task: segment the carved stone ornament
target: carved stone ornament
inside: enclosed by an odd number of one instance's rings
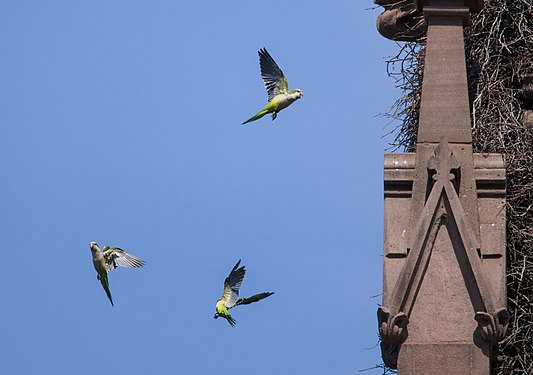
[[[378,307],[378,318],[379,332],[381,340],[380,344],[384,363],[391,368],[396,368],[401,344],[406,340],[408,335],[407,328],[409,321],[407,315],[401,312],[393,316],[387,308],[383,307]]]
[[[412,0],[374,0],[375,3],[385,8],[384,12],[377,17],[377,28],[381,35],[389,39],[399,41],[416,41],[424,35],[426,28],[422,13],[416,9]]]
[[[476,312],[475,318],[481,330],[481,337],[486,340],[492,343],[496,344],[500,341],[505,337],[508,326],[510,320],[510,316],[506,309],[500,308],[492,314],[484,312]]]
[[[509,320],[509,315],[504,308],[496,307],[484,273],[480,253],[480,246],[469,223],[457,192],[461,176],[461,166],[451,147],[445,139],[441,141],[427,162],[428,175],[431,186],[422,212],[412,233],[409,245],[409,252],[386,306],[380,307],[378,311],[378,321],[382,344],[382,354],[385,364],[391,368],[397,368],[397,359],[401,344],[407,339],[407,326],[416,301],[418,289],[420,290],[436,239],[440,227],[446,223],[454,233],[456,251],[461,252],[462,269],[469,281],[466,285],[475,311],[475,317],[481,331],[481,337],[489,342],[496,343],[504,338]]]

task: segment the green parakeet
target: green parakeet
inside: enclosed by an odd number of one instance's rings
[[[246,271],[244,266],[239,268],[241,260],[239,260],[225,280],[224,285],[224,290],[222,296],[218,300],[216,304],[216,312],[214,316],[214,319],[221,317],[225,318],[232,327],[236,325],[236,321],[233,319],[228,310],[236,306],[249,304],[261,300],[275,293],[273,292],[265,292],[257,294],[247,298],[238,298],[239,294],[239,290],[243,281]]]
[[[111,248],[106,246],[101,250],[96,242],[91,242],[90,247],[93,259],[93,263],[94,267],[97,272],[97,278],[101,283],[112,305],[114,306],[110,290],[109,288],[108,273],[119,266],[130,268],[138,268],[145,265],[145,261],[124,251],[119,248]]]
[[[283,109],[287,107],[295,101],[303,97],[303,93],[300,89],[288,90],[288,82],[282,71],[265,48],[258,51],[260,62],[261,75],[267,91],[269,103],[260,111],[254,116],[242,123],[243,125],[261,118],[262,117],[267,114],[272,113],[272,121],[276,118],[278,113]]]

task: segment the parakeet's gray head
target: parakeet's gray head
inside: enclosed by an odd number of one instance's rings
[[[90,242],[90,248],[93,253],[97,252],[99,249],[99,247],[97,243],[95,242]]]
[[[303,93],[300,89],[295,89],[287,92],[288,95],[287,95],[291,102],[299,99],[303,97],[304,94]]]

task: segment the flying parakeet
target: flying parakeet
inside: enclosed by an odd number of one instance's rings
[[[249,304],[261,300],[275,293],[273,292],[265,292],[257,294],[247,298],[238,298],[240,288],[246,272],[245,267],[243,266],[239,268],[241,260],[239,260],[225,280],[224,285],[224,290],[222,296],[218,300],[216,304],[216,312],[214,316],[214,319],[221,317],[225,318],[232,327],[235,326],[236,322],[231,316],[228,310],[236,306]]]
[[[119,266],[130,268],[138,268],[145,265],[145,261],[124,251],[119,248],[111,248],[107,245],[101,250],[96,242],[90,242],[90,247],[92,254],[94,267],[97,272],[97,278],[101,283],[112,305],[114,306],[110,290],[109,288],[108,273]]]
[[[242,123],[243,125],[256,120],[271,112],[273,121],[276,118],[278,113],[283,109],[287,107],[295,101],[303,97],[303,93],[300,89],[292,90],[288,90],[288,82],[282,71],[265,48],[258,51],[260,62],[261,75],[267,91],[269,103],[260,111],[254,116]]]

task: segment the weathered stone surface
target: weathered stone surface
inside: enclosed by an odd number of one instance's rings
[[[420,10],[428,6],[433,6],[437,5],[449,8],[457,8],[466,7],[471,13],[478,12],[483,8],[483,0],[422,0],[413,0],[414,5],[415,4],[416,8]]]
[[[476,182],[478,197],[478,206],[480,221],[481,254],[482,258],[483,270],[494,296],[495,304],[499,306],[506,306],[506,279],[505,275],[506,265],[506,213],[505,209],[506,179],[503,157],[499,154],[474,154]]]
[[[385,229],[385,256],[389,258],[404,257],[407,255],[407,231],[408,223],[404,219],[406,213],[410,211],[414,169],[415,153],[390,153],[385,155],[385,169],[384,173],[385,183],[385,219],[384,223]]]
[[[490,373],[490,368],[487,363],[485,355],[475,345],[471,344],[448,342],[442,343],[430,343],[403,345],[402,349],[405,355],[399,359],[399,373],[403,375],[419,375],[423,374],[440,375],[486,375]]]
[[[419,126],[418,137],[418,143],[438,143],[445,136],[450,143],[471,143],[470,115],[463,36],[463,22],[460,17],[454,18],[429,18],[428,39],[424,71],[424,78],[422,86],[422,97],[420,111],[420,123],[426,126]]]
[[[449,223],[445,221],[439,228],[434,245],[431,252],[431,260],[426,267],[424,278],[421,283],[410,317],[411,322],[422,322],[426,324],[411,324],[409,328],[410,338],[409,342],[423,343],[448,342],[469,342],[476,328],[477,324],[473,318],[475,314],[475,309],[470,301],[469,292],[458,260],[463,258],[462,249],[455,249],[450,237]]]

